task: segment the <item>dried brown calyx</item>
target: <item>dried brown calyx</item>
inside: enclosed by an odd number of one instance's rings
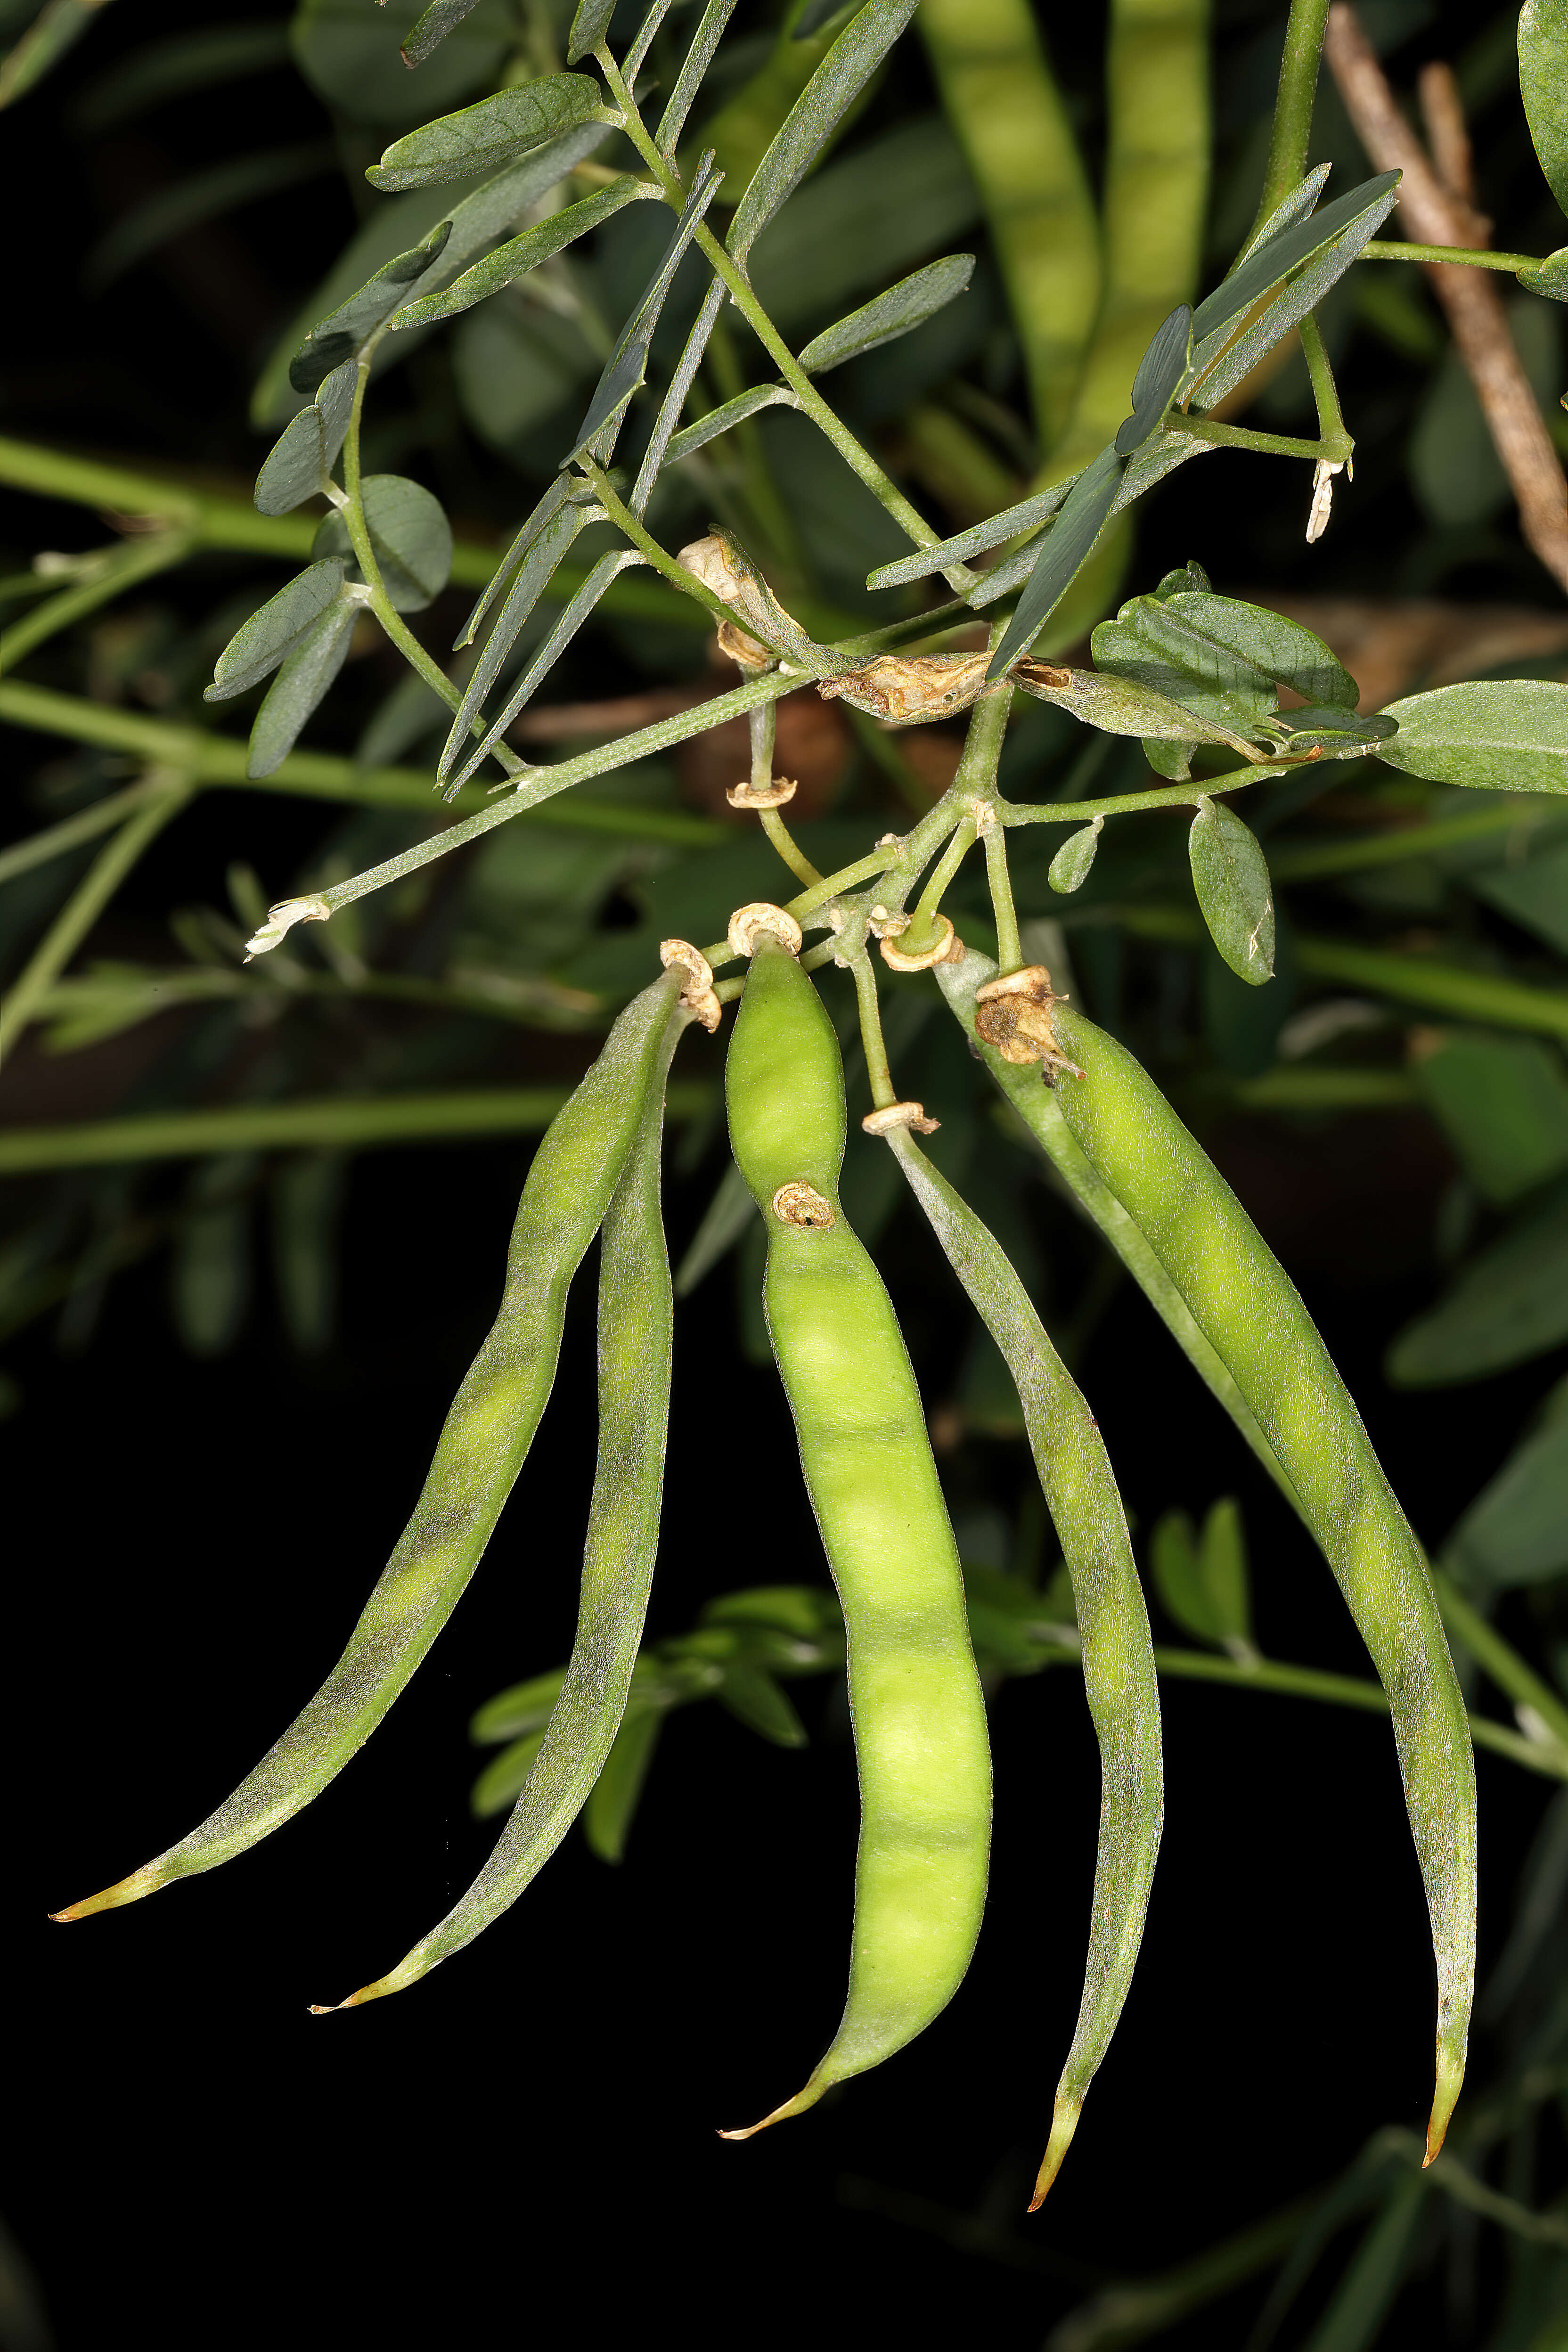
[[[1051,990],[1049,971],[1042,965],[1030,965],[994,979],[977,990],[974,1026],[979,1037],[1014,1066],[1043,1065],[1047,1084],[1058,1071],[1081,1078],[1085,1074],[1060,1051],[1052,1019],[1053,1006],[1069,1000]]]
[[[660,942],[660,960],[666,970],[678,966],[684,969],[687,978],[679,1001],[710,1034],[718,1030],[721,1016],[721,1007],[713,988],[711,968],[704,955],[690,943],[678,938],[668,938]]]
[[[897,1102],[866,1115],[861,1121],[863,1131],[871,1136],[884,1136],[898,1129],[910,1129],[921,1135],[938,1131],[941,1122],[925,1115],[922,1103],[911,1100]]]
[[[800,1228],[825,1229],[832,1227],[836,1222],[834,1211],[825,1197],[803,1179],[782,1185],[775,1192],[771,1202],[771,1213],[780,1223]]]
[[[934,919],[938,929],[938,936],[933,944],[921,952],[905,953],[896,945],[893,934],[880,937],[880,953],[889,968],[898,971],[910,972],[929,969],[940,963],[959,961],[966,951],[963,940],[957,936],[952,919],[939,913]]]
[[[784,908],[770,902],[750,902],[731,914],[726,940],[733,955],[749,958],[754,953],[758,933],[770,931],[790,953],[799,955],[804,938],[798,921]]]
[[[776,778],[764,786],[743,782],[726,791],[726,801],[735,809],[758,811],[784,805],[793,799],[797,790],[796,782],[788,779]]]

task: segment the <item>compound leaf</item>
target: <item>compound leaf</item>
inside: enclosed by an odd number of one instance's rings
[[[1088,466],[1076,480],[1037,557],[1004,635],[988,666],[987,681],[996,679],[1027,649],[1086,561],[1116,499],[1125,461],[1110,446]]]
[[[314,402],[292,419],[259,471],[254,492],[254,504],[263,514],[277,515],[290,511],[309,498],[318,495],[342,448],[351,417],[357,383],[357,362],[351,358],[328,375],[320,386]]]
[[[812,340],[798,355],[801,367],[808,373],[822,373],[915,329],[967,289],[974,267],[973,255],[948,256],[918,270]]]
[[[357,600],[342,593],[321,616],[280,667],[258,712],[249,739],[247,775],[258,779],[272,773],[291,750],[300,731],[333,683],[346,658],[355,622],[362,608]]]
[[[584,1835],[591,1850],[604,1862],[620,1862],[665,1717],[661,1708],[627,1708],[599,1778],[587,1799],[582,1818]]]
[[[561,463],[567,466],[610,427],[617,428],[630,399],[646,378],[648,347],[675,274],[720,184],[710,150],[705,153],[663,256],[622,331],[602,373],[574,443]],[[599,450],[602,462],[606,457],[613,431]]]
[[[593,123],[615,123],[620,118],[603,106],[598,84],[588,77],[558,73],[504,90],[472,106],[424,125],[392,144],[365,175],[373,185],[386,193],[441,184],[482,171],[492,171],[578,128]]]
[[[437,499],[419,484],[394,474],[365,477],[362,491],[366,524],[386,589],[395,609],[401,612],[422,610],[445,587],[450,573],[453,541],[451,527]],[[343,518],[335,510],[324,519],[314,541],[313,554],[340,559],[350,577],[360,578]]]
[[[1211,937],[1226,964],[1248,984],[1262,985],[1274,976],[1275,920],[1270,880],[1262,850],[1248,828],[1226,805],[1202,796],[1189,835],[1189,854],[1196,896]]]
[[[1210,341],[1310,257],[1372,214],[1381,222],[1395,200],[1400,173],[1393,170],[1363,184],[1313,215],[1293,220],[1276,234],[1257,242],[1238,267],[1198,306],[1193,320],[1194,366],[1201,370],[1209,353],[1205,349]]]
[[[392,317],[394,331],[427,324],[466,310],[523,276],[637,199],[658,197],[658,188],[629,176],[566,207],[492,250],[445,289],[408,303]]]
[[[204,699],[214,702],[236,697],[259,682],[294,652],[340,596],[344,582],[344,565],[341,559],[315,562],[265,604],[241,626],[218,657],[212,684],[205,689]]]

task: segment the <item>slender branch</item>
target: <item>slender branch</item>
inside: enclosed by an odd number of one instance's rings
[[[1292,0],[1285,38],[1265,179],[1252,236],[1304,178],[1328,10],[1328,0]]]
[[[1518,352],[1498,289],[1476,268],[1429,264],[1428,277],[1448,320],[1456,348],[1471,379],[1495,446],[1515,494],[1522,533],[1538,558],[1561,585],[1568,588],[1568,486]],[[1480,247],[1483,230],[1466,202],[1445,188],[1398,106],[1375,55],[1347,0],[1336,0],[1329,13],[1326,56],[1348,112],[1369,158],[1379,170],[1401,170],[1400,212],[1418,240],[1436,246]]]
[[[127,819],[150,797],[155,797],[163,788],[156,778],[146,778],[97,802],[74,815],[26,837],[0,853],[0,883],[68,852]]]
[[[238,1151],[336,1148],[353,1149],[542,1131],[548,1127],[572,1091],[563,1087],[456,1090],[374,1097],[331,1097],[78,1123],[58,1128],[12,1128],[0,1134],[0,1174]],[[668,1116],[678,1120],[700,1117],[710,1109],[714,1089],[699,1081],[671,1084],[667,1096]]]
[[[0,676],[6,675],[40,643],[115,598],[138,583],[182,562],[195,543],[192,533],[175,529],[134,539],[115,549],[88,575],[39,605],[0,635]]]
[[[1208,779],[1155,788],[1142,793],[1053,803],[1029,804],[997,801],[1001,822],[1009,826],[1045,823],[1083,824],[1097,815],[1110,816],[1159,808],[1196,805],[1200,797],[1224,793],[1277,776],[1299,762],[1283,761],[1244,768]]]
[[[0,1005],[0,1060],[5,1056],[33,1016],[41,999],[91,928],[119,886],[162,828],[185,803],[194,789],[188,778],[179,774],[160,778],[157,793],[150,796],[104,847],[49,928]]]
[[[1007,862],[1005,827],[997,824],[985,833],[984,844],[997,938],[997,961],[999,972],[1005,974],[1020,968],[1023,961],[1018,926]]]
[[[1173,428],[1185,436],[1215,446],[1239,448],[1265,454],[1315,461],[1342,459],[1350,453],[1346,445],[1324,438],[1315,441],[1232,425],[1202,417],[1182,415],[1172,420]]]
[[[1542,257],[1447,245],[1374,239],[1361,247],[1360,260],[1411,262],[1466,266],[1510,273],[1542,266]]]
[[[971,809],[957,826],[919,898],[907,931],[900,938],[899,944],[905,953],[921,953],[931,946],[942,897],[977,838],[976,818]]]
[[[884,1109],[900,1099],[891,1077],[881,1023],[875,972],[869,956],[863,946],[850,960],[850,968],[856,987],[859,1024],[874,1108]]]

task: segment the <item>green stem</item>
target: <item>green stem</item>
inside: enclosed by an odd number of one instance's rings
[[[1065,102],[1051,72],[1035,14],[1025,0],[922,0],[917,19],[943,105],[978,189],[1023,352],[1039,445],[1048,450],[1066,426],[1101,295],[1100,236],[1090,187]]]
[[[104,847],[49,928],[0,1006],[0,1061],[34,1015],[37,1006],[102,911],[110,898],[155,836],[190,796],[193,787],[187,776],[159,779],[156,794],[149,797]]]
[[[1347,464],[1353,456],[1354,443],[1345,425],[1331,364],[1316,314],[1310,311],[1299,323],[1298,333],[1312,387],[1321,441],[1325,444],[1324,456],[1332,460]]]
[[[996,824],[984,835],[984,850],[997,938],[997,960],[999,973],[1005,974],[1020,969],[1023,960],[1017,920],[1007,863],[1005,827]]]
[[[579,461],[607,516],[646,558],[649,565],[660,572],[679,591],[701,605],[716,623],[732,622],[736,616],[730,606],[666,551],[619,497],[607,473],[586,453]],[[758,623],[748,621],[748,631],[777,655],[785,650],[771,642]]]
[[[1471,1605],[1448,1574],[1441,1569],[1434,1569],[1433,1580],[1445,1625],[1494,1682],[1512,1701],[1532,1710],[1562,1747],[1568,1750],[1568,1707],[1483,1616]]]
[[[1418,244],[1394,240],[1373,239],[1361,248],[1360,258],[1365,260],[1402,261],[1466,265],[1513,273],[1524,268],[1542,268],[1546,257],[1489,249]]]
[[[63,854],[120,824],[163,788],[157,781],[145,779],[103,799],[55,825],[37,832],[0,853],[0,883]]]
[[[183,561],[195,542],[193,534],[176,530],[161,531],[134,540],[112,551],[96,571],[37,607],[0,635],[0,677],[5,676],[39,644],[139,583]]]
[[[788,903],[787,910],[802,924],[831,900],[858,884],[879,877],[898,862],[901,845],[875,850],[865,857],[816,882]]]
[[[1251,235],[1304,179],[1322,46],[1330,0],[1292,0],[1284,44],[1265,182]]]
[[[1274,777],[1294,763],[1284,761],[1239,769],[1210,779],[1155,788],[1142,793],[1056,803],[1027,804],[998,801],[997,805],[1003,823],[1009,826],[1045,823],[1084,824],[1097,815],[1110,816],[1159,808],[1196,805],[1200,796],[1223,793]]]
[[[1184,416],[1172,420],[1173,429],[1187,436],[1214,446],[1239,448],[1259,453],[1315,461],[1324,459],[1343,461],[1347,452],[1344,447],[1324,439],[1314,441],[1231,425],[1204,418]]]
[[[933,945],[942,897],[977,838],[976,820],[972,811],[959,824],[919,898],[907,931],[900,935],[898,944],[903,953],[920,954]]]
[[[859,1024],[874,1109],[885,1108],[900,1099],[891,1078],[881,1024],[875,973],[868,955],[863,948],[849,961],[857,992]]]
[[[823,878],[819,871],[800,849],[776,809],[765,809],[759,812],[763,830],[769,842],[794,877],[809,889],[820,884]]]
[[[0,1174],[251,1150],[339,1148],[354,1150],[406,1143],[543,1131],[572,1092],[564,1086],[525,1088],[502,1087],[358,1098],[342,1096],[79,1123],[59,1128],[12,1129],[0,1134]],[[687,1081],[669,1086],[666,1108],[671,1120],[701,1117],[711,1108],[712,1087]]]

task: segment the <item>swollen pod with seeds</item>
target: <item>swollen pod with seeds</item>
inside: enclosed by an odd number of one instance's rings
[[[884,1285],[845,1218],[837,1190],[845,1141],[844,1075],[837,1037],[815,989],[784,937],[754,920],[751,964],[728,1055],[726,1092],[734,1159],[767,1225],[765,1304],[769,1331],[796,1429],[805,1482],[843,1606],[862,1810],[848,1999],[831,2046],[799,2093],[763,2120],[768,2124],[809,2108],[831,2084],[875,2065],[909,2042],[944,2007],[964,1975],[978,1933],[988,1871],[991,1774],[984,1703],[970,1643],[961,1570],[907,1351]]]

